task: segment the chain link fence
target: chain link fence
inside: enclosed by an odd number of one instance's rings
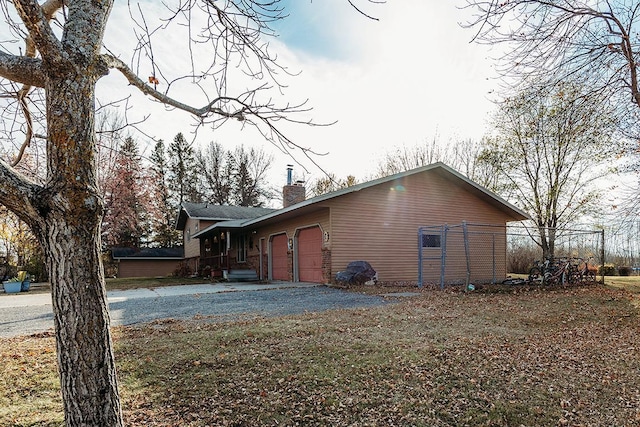
[[[539,231],[535,228],[519,223],[506,226],[501,225],[473,224],[464,222],[461,224],[428,226],[420,227],[418,231],[418,285],[443,287],[447,285],[491,284],[500,283],[512,274],[527,274],[537,260],[543,260],[542,249],[535,241],[540,241]],[[555,229],[544,231],[548,234],[551,230],[555,235],[555,257],[580,258],[592,265],[599,266],[604,264],[604,230],[585,230]]]

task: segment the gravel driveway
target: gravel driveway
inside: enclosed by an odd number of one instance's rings
[[[352,308],[382,305],[388,303],[382,297],[359,294],[324,286],[315,286],[276,288],[269,288],[257,290],[243,290],[241,285],[233,289],[213,292],[185,292],[188,287],[172,287],[177,289],[176,296],[170,292],[148,292],[131,297],[126,296],[128,291],[109,293],[109,306],[113,325],[127,325],[169,318],[182,319],[189,319],[195,316],[209,316],[212,321],[224,321],[236,319],[240,317],[277,316],[321,311],[340,308]],[[5,337],[38,333],[53,329],[53,316],[50,302],[43,304],[41,296],[39,305],[3,306],[0,300],[0,336]],[[0,298],[12,298],[4,295]]]

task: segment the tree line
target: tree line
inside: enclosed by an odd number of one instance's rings
[[[201,148],[195,148],[186,139],[182,133],[178,133],[168,145],[162,139],[156,142],[150,155],[144,160],[135,140],[130,136],[116,142],[116,151],[112,161],[102,173],[101,184],[105,202],[105,213],[102,224],[102,241],[104,247],[173,247],[182,244],[181,235],[174,227],[177,214],[183,202],[188,202],[261,207],[271,198],[273,192],[269,186],[266,175],[274,157],[262,149],[250,148],[240,145],[228,150],[219,142],[212,142]],[[101,149],[111,151],[113,147],[104,147]]]
[[[103,130],[99,138],[98,155],[100,159],[98,170],[98,187],[104,202],[101,230],[102,250],[114,247],[174,247],[182,245],[182,235],[175,228],[175,222],[182,202],[187,202],[262,207],[276,194],[267,181],[267,173],[274,157],[264,150],[242,145],[227,150],[221,143],[213,141],[201,148],[195,148],[186,139],[182,133],[178,133],[168,145],[162,140],[155,142],[149,155],[142,155],[138,142],[131,136],[122,137],[118,132]],[[36,239],[24,222],[4,207],[0,207],[0,248],[3,255],[0,261],[0,275],[10,275],[18,266],[41,278],[46,278],[42,251]],[[35,164],[37,157],[26,154],[22,162],[24,173],[34,176],[38,168]]]

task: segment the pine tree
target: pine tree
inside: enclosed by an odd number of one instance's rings
[[[153,240],[156,245],[163,247],[173,247],[181,244],[180,234],[174,227],[175,214],[178,210],[178,206],[172,202],[172,199],[168,184],[168,178],[169,168],[166,156],[164,141],[160,140],[156,144],[150,158],[151,165],[148,172],[149,178],[148,182],[152,192],[151,205],[151,221],[153,233]]]
[[[169,187],[172,192],[175,199],[174,201],[179,207],[184,201],[193,202],[202,202],[202,197],[197,187],[198,182],[195,153],[193,149],[184,137],[183,133],[178,133],[175,137],[173,142],[169,147],[169,159],[168,163],[169,167]]]
[[[252,148],[248,150],[242,145],[234,150],[232,157],[234,164],[232,179],[235,200],[238,205],[243,206],[261,207],[272,196],[273,192],[267,187],[266,174],[273,161],[273,156],[267,154],[261,149]]]
[[[236,148],[234,155],[235,169],[234,179],[233,180],[236,204],[240,206],[252,206],[256,207],[262,205],[256,190],[256,184],[250,175],[249,170],[249,162],[248,153],[245,151],[243,146]]]

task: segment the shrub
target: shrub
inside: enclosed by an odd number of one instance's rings
[[[192,273],[190,268],[187,262],[183,261],[178,264],[178,265],[174,271],[173,275],[175,276],[173,277],[187,277],[191,275]]]
[[[207,265],[200,269],[199,276],[202,277],[211,277],[211,267],[208,265]]]
[[[598,275],[611,276],[617,275],[616,274],[616,268],[614,264],[605,264],[604,266],[600,266],[598,269]]]
[[[621,276],[630,276],[632,272],[632,267],[628,266],[622,266],[618,267],[618,274]]]

